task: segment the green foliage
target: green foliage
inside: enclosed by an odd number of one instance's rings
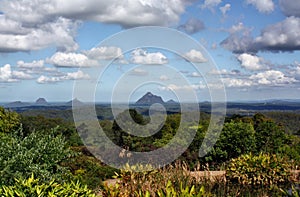
[[[190,187],[189,186],[183,187],[181,183],[179,192],[178,190],[177,192],[176,189],[173,185],[171,181],[168,181],[167,185],[166,185],[165,189],[160,189],[162,190],[157,191],[157,196],[162,197],[195,197],[210,196],[209,194],[205,192],[205,189],[203,185],[197,192],[194,185]]]
[[[54,180],[52,180],[48,183],[43,183],[38,179],[35,178],[33,174],[27,179],[17,179],[15,180],[15,184],[10,186],[4,186],[0,187],[0,192],[1,196],[6,197],[13,197],[11,196],[18,197],[54,197],[74,197],[79,196],[94,197],[93,191],[88,189],[87,186],[83,186],[78,182],[73,182],[60,184]]]
[[[12,132],[16,130],[20,127],[20,117],[16,112],[12,112],[5,109],[1,107],[0,108],[0,133],[8,133]]]
[[[252,124],[239,121],[240,122],[236,122],[232,121],[231,122],[225,123],[221,134],[220,135],[218,140],[215,145],[212,149],[204,158],[205,162],[209,162],[210,163],[214,162],[221,163],[229,160],[232,158],[238,157],[239,155],[248,153],[252,151],[255,147],[255,140],[254,136],[255,132]],[[214,137],[216,136],[211,136]]]
[[[283,127],[279,126],[272,121],[264,121],[260,122],[255,125],[256,129],[255,130],[256,150],[257,153],[263,151],[261,152],[272,153],[278,153],[281,147],[288,143],[288,137],[285,133]]]
[[[296,134],[300,129],[300,123],[299,125],[300,119],[300,114],[289,112],[285,112],[277,111],[275,112],[271,112],[265,113],[266,116],[271,118],[277,123],[283,125],[284,128],[287,133]]]
[[[178,193],[186,189],[190,192],[195,181],[192,177],[188,176],[187,166],[184,164],[177,163],[163,168],[150,171],[132,172],[132,169],[139,170],[148,170],[153,168],[149,165],[145,165],[129,166],[127,164],[121,172],[117,174],[116,178],[119,178],[119,182],[115,185],[112,186],[104,185],[104,192],[105,196],[145,196],[148,192],[152,196],[157,196],[158,192],[164,194],[167,192],[165,187],[169,186],[167,191],[174,189]],[[197,185],[198,186],[194,186],[194,191],[199,191],[201,186]],[[168,184],[169,180],[173,185]]]
[[[287,138],[287,142],[289,143],[286,143],[280,147],[278,152],[279,154],[284,156],[288,158],[294,166],[295,167],[300,165],[300,137],[295,135],[288,135]]]
[[[248,154],[242,155],[239,157],[231,160],[226,170],[226,175],[227,179],[234,182],[238,182],[239,184],[248,185],[274,185],[283,183],[287,182],[290,176],[290,172],[291,168],[290,163],[284,158],[274,154],[266,154],[262,153],[258,155]]]
[[[97,159],[93,156],[84,154],[85,150],[87,148],[81,147],[76,147],[76,149],[83,149],[81,150],[75,150],[77,151],[81,151],[83,154],[81,154],[75,158],[64,163],[64,166],[67,166],[72,172],[75,177],[75,179],[79,180],[82,183],[88,185],[89,188],[94,189],[98,187],[103,180],[110,178],[115,175],[115,172],[119,172],[120,171],[109,166],[107,166],[103,164]]]
[[[53,128],[56,128],[56,134],[60,134],[63,135],[67,142],[69,146],[75,146],[82,145],[82,142],[75,128],[74,123],[69,123],[60,118],[47,118],[43,116],[39,115],[35,116],[21,116],[21,121],[23,130],[23,134],[26,136],[33,132],[37,131],[46,135],[52,132],[53,132]]]
[[[68,178],[70,174],[68,170],[60,165],[61,162],[69,158],[74,156],[74,153],[67,148],[66,147],[66,143],[61,135],[56,136],[52,134],[45,135],[37,132],[34,132],[23,138],[16,134],[5,135],[1,136],[0,141],[0,185],[13,183],[12,177],[28,178],[32,173],[36,174],[41,181],[48,181],[54,178],[61,181]],[[52,131],[55,133],[55,130]]]

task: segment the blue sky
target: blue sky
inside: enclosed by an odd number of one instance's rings
[[[300,0],[243,0],[237,1],[215,0],[142,0],[112,1],[93,0],[89,1],[79,0],[70,1],[56,0],[0,0],[0,102],[20,101],[34,101],[41,96],[50,101],[69,101],[75,96],[82,100],[91,100],[85,91],[92,91],[96,101],[111,101],[114,91],[119,91],[116,100],[123,101],[128,98],[124,95],[129,94],[129,100],[134,101],[149,91],[162,96],[164,100],[175,99],[180,93],[187,95],[192,91],[196,93],[199,101],[211,100],[211,91],[221,94],[224,86],[228,101],[278,99],[300,99]],[[156,26],[167,27],[185,34],[201,44],[204,49],[187,48],[182,42],[182,54],[177,54],[167,49],[142,46],[126,52],[124,47],[127,39],[123,43],[105,42],[108,45],[98,44],[118,33],[142,26]],[[73,95],[74,83],[82,87],[82,95]],[[169,40],[170,36],[157,34],[156,39]],[[224,85],[220,85],[220,81],[212,79],[221,77]],[[145,37],[136,39],[152,39],[145,33]],[[154,82],[147,85],[142,79]],[[187,81],[179,81],[179,77]],[[110,62],[104,69],[103,65]],[[188,96],[184,100],[191,100]]]

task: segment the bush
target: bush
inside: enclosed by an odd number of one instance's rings
[[[9,133],[13,131],[14,131],[20,127],[20,116],[16,112],[12,112],[5,109],[1,107],[0,108],[0,133]]]
[[[79,182],[73,183],[75,182],[65,183],[61,184],[53,180],[48,183],[41,183],[38,179],[34,178],[34,177],[33,173],[30,178],[26,179],[17,179],[15,180],[15,184],[10,186],[4,186],[0,187],[0,192],[1,196],[6,197],[16,196],[23,197],[27,196],[34,197],[46,197],[50,196],[54,197],[59,196],[77,196],[94,197],[95,195],[94,193],[85,186],[81,185]]]
[[[258,155],[246,154],[239,157],[231,160],[228,166],[226,171],[226,175],[227,179],[233,182],[237,182],[244,185],[274,185],[287,182],[290,176],[290,171],[291,167],[288,161],[284,158],[274,154],[265,154],[261,153]]]
[[[120,170],[105,165],[95,158],[94,157],[81,154],[77,157],[71,161],[64,163],[64,166],[68,166],[74,175],[74,177],[82,183],[87,185],[91,189],[96,189],[100,185],[103,180],[110,178],[116,174],[114,173],[119,171]]]
[[[66,147],[66,143],[60,134],[58,137],[52,134],[45,135],[37,132],[34,132],[23,138],[18,134],[4,134],[0,135],[0,185],[7,185],[15,183],[12,177],[21,178],[26,178],[30,177],[32,173],[36,174],[40,180],[45,182],[54,179],[63,181],[71,177],[71,174],[68,169],[61,166],[61,162],[76,155]]]

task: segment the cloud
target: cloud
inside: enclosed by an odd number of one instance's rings
[[[79,71],[75,72],[67,73],[67,74],[64,78],[67,80],[79,80],[86,79],[90,79],[90,76],[89,75],[82,72],[82,71]]]
[[[191,50],[183,55],[184,58],[188,61],[195,63],[202,63],[207,62],[207,60],[200,51],[198,51],[194,49]]]
[[[23,25],[19,22],[12,20],[8,18],[4,15],[0,15],[0,34],[27,34],[29,31],[25,28],[21,26]]]
[[[226,87],[236,88],[243,87],[249,87],[253,85],[253,82],[250,80],[243,79],[233,78],[225,78],[223,79],[223,83],[224,83]]]
[[[27,69],[36,68],[43,68],[44,66],[44,60],[34,60],[34,61],[29,63],[25,63],[25,62],[21,60],[17,62],[17,66],[20,68],[29,68]]]
[[[240,62],[242,67],[243,67],[248,70],[260,70],[268,68],[264,62],[264,59],[259,57],[258,56],[245,53],[238,55],[237,58]]]
[[[78,45],[75,41],[74,38],[77,27],[76,23],[68,19],[60,17],[53,21],[43,24],[39,24],[33,27],[29,26],[25,26],[22,24],[16,24],[16,22],[12,20],[5,20],[5,22],[2,21],[2,26],[7,26],[10,28],[6,28],[6,32],[0,32],[0,52],[11,52],[24,51],[39,50],[47,47],[54,46],[61,51],[73,51],[78,49]]]
[[[291,51],[300,50],[300,18],[292,16],[282,21],[275,24],[270,25],[263,29],[258,37],[254,38],[250,35],[251,31],[238,26],[233,27],[229,30],[230,34],[228,38],[227,38],[221,42],[221,46],[235,53],[255,53],[259,51],[270,51],[274,52],[283,51]]]
[[[214,75],[236,75],[240,74],[240,71],[238,70],[227,71],[226,69],[216,70],[218,69],[214,69],[210,71],[209,74]]]
[[[155,65],[160,65],[168,63],[168,61],[167,57],[160,52],[150,53],[142,49],[137,49],[132,52],[131,62],[137,64]]]
[[[184,85],[180,85],[170,84],[169,85],[160,87],[161,90],[176,91],[185,91],[198,90],[205,89],[208,87],[200,82],[199,84]]]
[[[42,75],[42,76],[39,77],[36,82],[40,84],[52,83],[56,83],[61,81],[63,80],[59,77],[50,77]]]
[[[224,48],[233,52],[234,53],[256,52],[257,52],[257,49],[254,47],[253,42],[254,39],[253,38],[251,35],[251,29],[244,26],[243,23],[238,23],[240,24],[234,25],[229,29],[227,30],[230,34],[227,38],[220,43],[220,45]]]
[[[191,18],[187,20],[186,23],[179,26],[178,29],[185,32],[189,34],[193,34],[198,32],[204,29],[205,27],[204,23],[200,20],[195,18]]]
[[[92,60],[87,57],[86,55],[79,53],[70,53],[56,52],[52,57],[47,59],[46,62],[46,63],[56,65],[54,66],[61,67],[87,67],[96,66],[100,64],[95,60]]]
[[[269,13],[274,11],[274,6],[275,8],[273,1],[271,0],[246,0],[247,4],[250,4],[254,6],[259,12],[264,13]]]
[[[233,25],[230,29],[226,30],[231,34],[240,33],[241,31],[242,35],[246,35],[250,33],[251,29],[250,31],[250,28],[245,27],[243,23],[241,22],[240,21],[237,25]]]
[[[45,65],[45,61],[43,60],[35,60],[31,62],[25,62],[21,60],[17,62],[17,66],[19,70],[25,73],[30,74],[37,74],[46,73],[50,73],[54,74],[54,73],[58,74],[60,72],[54,67],[46,67]]]
[[[55,83],[64,81],[69,80],[85,80],[90,79],[90,76],[87,74],[79,70],[80,71],[74,72],[65,73],[61,76],[56,76],[52,77],[46,76],[43,75],[39,77],[36,81],[36,82],[40,84]]]
[[[92,0],[88,1],[82,0],[71,1],[49,0],[36,0],[32,1],[24,0],[0,0],[1,11],[0,20],[0,52],[13,52],[38,50],[50,47],[56,47],[58,51],[74,52],[78,49],[78,45],[74,39],[79,25],[84,21],[93,21],[111,24],[116,24],[126,28],[130,27],[147,25],[166,26],[172,26],[177,25],[181,15],[185,12],[185,8],[194,0],[164,0],[160,1],[154,0],[150,0],[146,1],[142,0],[122,1],[114,0],[107,1],[103,0]]]
[[[14,82],[18,80],[13,79],[11,68],[12,67],[8,64],[7,64],[2,67],[0,67],[0,81],[3,82]]]
[[[280,7],[283,13],[287,16],[293,16],[300,17],[300,4],[299,0],[279,0]]]
[[[273,70],[269,70],[267,71],[255,74],[250,76],[249,79],[253,80],[257,85],[265,85],[278,86],[286,84],[290,84],[298,81],[296,79],[292,77],[288,77],[284,75],[285,74],[280,71]]]
[[[221,3],[223,1],[221,0],[205,0],[203,5],[201,6],[203,10],[205,8],[211,9],[215,7]]]
[[[137,68],[135,69],[133,69],[130,73],[130,75],[139,76],[147,76],[149,73],[145,70]]]
[[[121,48],[110,46],[112,47],[96,47],[89,50],[83,51],[82,53],[86,55],[88,58],[98,60],[110,60],[115,58],[122,59],[123,57],[123,53],[121,49]]]
[[[230,11],[231,7],[231,4],[228,3],[226,4],[222,7],[219,8],[223,15],[226,15],[227,12]]]
[[[262,31],[261,35],[256,38],[255,37],[254,43],[258,48],[262,50],[281,51],[285,51],[300,50],[300,18],[299,18],[293,16],[286,18],[284,21],[271,25],[267,27]]]
[[[295,77],[295,79],[300,80],[300,62],[299,64],[296,60],[294,67],[290,70],[290,75]]]
[[[13,71],[12,74],[12,76],[16,79],[28,80],[33,78],[33,76],[31,76],[31,75],[21,71]]]
[[[159,79],[162,81],[166,81],[171,79],[169,77],[165,75],[161,75]]]
[[[189,76],[190,77],[201,77],[200,73],[196,72],[192,72]]]
[[[93,0],[87,1],[83,0],[69,1],[63,1],[55,0],[51,1],[47,0],[24,1],[14,0],[2,0],[0,6],[3,12],[7,14],[9,18],[28,24],[36,24],[43,23],[59,16],[63,16],[64,18],[82,20],[91,20],[106,23],[118,24],[124,27],[130,27],[144,25],[152,25],[167,26],[178,22],[181,14],[185,11],[185,7],[191,3],[187,0],[160,0],[162,1],[152,0],[145,1],[141,0],[124,1],[112,0],[108,1],[102,0]]]
[[[10,64],[7,64],[2,67],[0,67],[0,82],[16,82],[22,79],[26,80],[28,79],[32,79],[32,76],[28,74],[21,71],[12,71],[11,66]]]

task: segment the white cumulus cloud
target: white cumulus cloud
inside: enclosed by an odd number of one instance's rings
[[[208,62],[207,61],[207,60],[200,51],[198,51],[194,49],[190,50],[189,52],[185,53],[183,57],[187,60],[191,62],[198,63]]]
[[[10,64],[7,64],[2,67],[0,67],[0,82],[14,82],[18,81],[22,79],[26,80],[28,79],[32,79],[32,77],[31,75],[26,73],[22,71],[13,71]]]
[[[58,67],[86,67],[97,66],[98,64],[99,63],[95,60],[92,60],[87,57],[86,55],[79,53],[72,53],[56,52],[52,57],[47,59],[46,61],[48,64],[52,64]]]
[[[261,85],[268,85],[277,86],[279,85],[290,84],[298,81],[295,78],[286,76],[285,75],[283,72],[275,70],[269,70],[267,71],[255,74],[250,76],[249,79],[253,80],[256,84]]]
[[[43,84],[50,83],[54,83],[58,82],[62,80],[60,77],[50,77],[42,75],[43,76],[41,76],[37,79],[37,83]]]
[[[263,58],[258,57],[258,56],[245,53],[244,53],[240,55],[236,58],[240,61],[242,67],[243,67],[248,70],[259,70],[266,69],[267,67],[264,63],[264,62]]]
[[[64,76],[65,79],[70,80],[79,80],[84,79],[88,79],[91,77],[87,74],[86,74],[83,72],[79,70],[80,71],[68,73],[66,74],[68,75]]]
[[[85,80],[90,79],[90,76],[87,74],[79,70],[79,71],[74,72],[64,73],[60,76],[49,76],[41,75],[36,81],[37,83],[42,84],[55,83],[64,81],[69,80]]]
[[[96,47],[89,50],[83,51],[83,55],[84,54],[91,59],[102,60],[110,60],[116,58],[121,59],[123,58],[123,54],[121,48],[111,46],[109,47]]]
[[[67,19],[60,17],[45,24],[39,24],[33,27],[29,26],[21,27],[11,27],[11,33],[0,33],[0,52],[11,52],[24,51],[39,50],[48,47],[52,46],[56,46],[58,50],[65,51],[73,51],[78,49],[78,45],[75,41],[74,38],[77,27],[76,23],[75,23],[69,19]],[[7,26],[15,26],[14,21],[11,20],[9,21],[6,20]]]
[[[291,16],[280,22],[269,26],[265,28],[262,32],[260,36],[255,39],[255,43],[259,48],[264,49],[278,51],[283,51],[300,50],[300,18],[295,17]]]
[[[274,11],[274,6],[275,8],[273,1],[271,0],[246,0],[247,4],[250,4],[254,6],[259,12],[264,13],[269,13],[273,11]]]
[[[160,52],[149,53],[146,51],[142,49],[137,49],[132,52],[131,62],[137,64],[154,65],[160,65],[168,63],[168,61],[167,57]]]

